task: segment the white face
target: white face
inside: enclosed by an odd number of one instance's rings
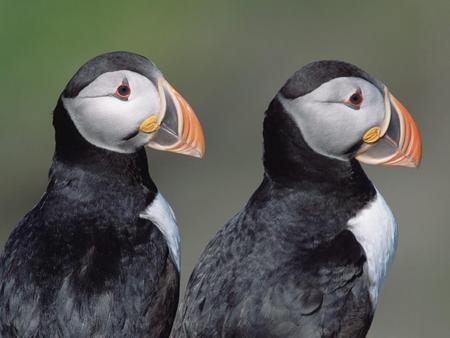
[[[62,98],[64,105],[76,127],[83,137],[92,144],[98,147],[122,153],[130,153],[145,145],[149,140],[151,135],[139,132],[139,126],[146,118],[159,113],[161,104],[158,90],[150,80],[142,75],[131,71],[122,70],[102,74],[86,87],[74,98]]]
[[[286,110],[295,121],[308,145],[316,152],[329,157],[347,160],[351,154],[345,154],[361,140],[365,132],[371,127],[378,126],[383,122],[385,108],[383,96],[379,89],[369,82],[363,79],[354,77],[341,77],[329,81],[304,96],[291,100],[280,95],[280,99]]]

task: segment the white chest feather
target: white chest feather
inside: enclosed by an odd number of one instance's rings
[[[171,258],[180,272],[180,240],[179,231],[174,213],[171,207],[162,195],[158,193],[152,202],[140,215],[140,217],[152,221],[159,229],[163,235],[167,243]]]
[[[396,222],[392,213],[381,194],[377,190],[377,194],[374,200],[371,202],[353,218],[349,220],[348,224],[349,230],[351,230],[366,253],[367,261],[368,274],[370,282],[370,294],[373,306],[374,308],[377,303],[379,293],[382,287],[389,268],[394,258],[397,245],[398,230]]]

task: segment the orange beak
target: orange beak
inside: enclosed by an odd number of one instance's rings
[[[421,161],[422,152],[421,137],[419,130],[410,113],[400,102],[400,101],[391,94],[385,88],[385,105],[386,109],[384,122],[380,127],[381,133],[378,139],[370,144],[364,144],[356,157],[359,161],[370,164],[395,165],[410,167],[418,167]]]
[[[140,131],[146,133],[153,134],[147,146],[155,149],[183,154],[200,158],[204,155],[205,149],[205,145],[204,134],[200,122],[188,102],[164,79],[160,78],[158,85],[161,103],[161,111],[156,115],[151,116],[142,122],[140,126]]]

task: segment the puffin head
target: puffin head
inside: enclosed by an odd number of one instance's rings
[[[75,148],[85,141],[96,147],[119,153],[134,153],[146,145],[156,149],[180,153],[201,158],[204,152],[204,135],[200,124],[192,108],[182,96],[169,84],[160,71],[151,61],[142,56],[127,52],[112,52],[95,57],[82,66],[69,82],[61,95],[54,117],[57,142],[68,144]],[[77,130],[69,132],[72,123]],[[80,136],[85,140],[79,140]]]
[[[386,86],[362,70],[351,64],[339,61],[317,61],[304,66],[291,77],[278,93],[275,99],[282,107],[283,113],[288,115],[301,135],[301,139],[316,153],[329,158],[345,161],[354,159],[371,164],[396,165],[415,167],[419,165],[421,158],[421,138],[417,127],[409,112],[390,92]],[[265,129],[270,128],[269,124],[265,122]]]

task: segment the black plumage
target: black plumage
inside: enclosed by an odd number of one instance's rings
[[[267,109],[264,124],[264,179],[245,207],[220,230],[207,246],[189,280],[184,301],[179,310],[175,321],[173,337],[364,337],[369,329],[374,309],[370,299],[365,252],[351,231],[347,230],[347,222],[376,197],[376,190],[356,160],[344,161],[320,155],[308,146],[297,126],[276,97]],[[294,75],[280,91],[287,96],[303,95],[318,87],[322,82],[341,76],[354,76],[372,79],[351,64],[327,62],[312,64]],[[323,67],[331,72],[313,72]]]
[[[168,337],[178,303],[179,285],[179,272],[170,257],[166,242],[160,230],[150,221],[138,216],[151,203],[158,191],[149,175],[145,151],[141,149],[134,153],[118,153],[98,148],[85,140],[74,125],[60,99],[54,111],[54,120],[56,147],[46,192],[39,202],[17,225],[7,242],[0,258],[0,338],[57,337]],[[83,67],[69,83],[62,95],[72,97],[103,72],[121,69],[133,70],[153,80],[154,66],[143,57],[128,53],[112,53],[98,57]]]
[[[371,83],[383,92],[383,84],[379,81],[363,70],[350,63],[332,60],[323,60],[310,63],[306,65],[293,74],[291,77],[281,89],[280,92],[284,97],[292,99],[300,97],[311,92],[323,84],[333,79],[341,77],[354,77],[364,79]]]

